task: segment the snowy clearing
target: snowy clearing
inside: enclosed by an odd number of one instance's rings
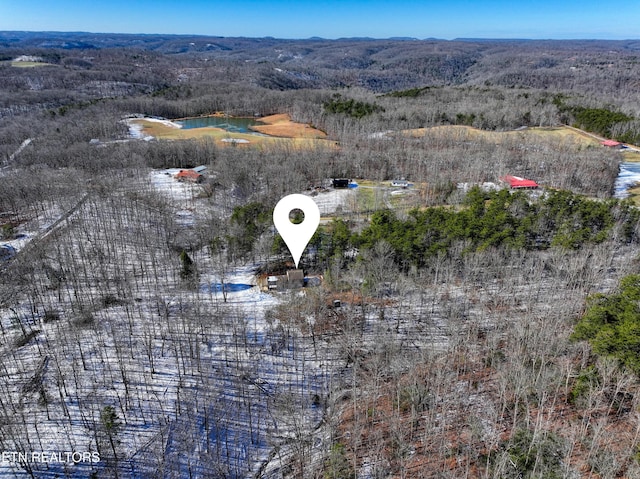
[[[332,189],[326,192],[321,192],[314,196],[312,198],[319,208],[322,216],[326,216],[341,211],[348,210],[351,201],[355,201],[355,189]]]

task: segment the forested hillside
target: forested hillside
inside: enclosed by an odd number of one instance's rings
[[[638,342],[639,211],[633,200],[612,198],[621,162],[638,158],[632,145],[640,143],[640,43],[632,41],[527,41],[323,39],[293,40],[180,36],[0,32],[0,477],[229,478],[405,478],[640,477]],[[294,263],[272,223],[272,210],[281,197],[303,192],[317,202],[323,217],[301,260],[306,287],[269,290],[269,276],[285,276]],[[297,126],[273,136],[219,130],[183,139],[153,138],[152,122],[174,129],[180,119],[199,116],[260,119],[276,114]],[[542,188],[516,191],[507,187],[508,175],[534,180]],[[624,150],[600,145],[605,138],[628,143]],[[333,178],[349,179],[351,188],[332,188]],[[197,167],[188,181],[178,181],[180,171]],[[294,138],[301,130],[322,133]]]

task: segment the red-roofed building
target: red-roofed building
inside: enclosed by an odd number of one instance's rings
[[[204,178],[203,175],[196,171],[189,169],[184,170],[180,170],[176,175],[176,179],[179,181],[185,181],[189,182],[198,183],[202,182]]]
[[[614,140],[603,140],[605,141],[601,141],[601,145],[606,147],[615,148],[621,148],[623,144]]]
[[[540,187],[535,181],[515,176],[510,175],[506,175],[502,177],[501,176],[500,180],[508,184],[511,189],[536,189]]]

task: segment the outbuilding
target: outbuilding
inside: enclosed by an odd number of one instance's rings
[[[267,281],[267,286],[268,290],[277,290],[278,288],[278,278],[279,277],[271,275],[273,276],[268,276]]]
[[[195,183],[201,183],[204,179],[203,175],[200,173],[191,169],[187,169],[181,170],[176,174],[176,179],[179,181],[183,181]]]
[[[335,178],[332,180],[332,184],[334,188],[348,188],[351,180],[346,178]]]
[[[391,186],[394,187],[408,188],[410,185],[410,184],[407,180],[403,179],[398,179],[400,180],[392,180],[391,182]]]
[[[610,148],[614,148],[614,149],[618,148],[622,148],[623,144],[614,140],[603,140],[605,141],[601,141],[601,145]]]
[[[501,176],[500,180],[508,184],[511,189],[536,189],[540,187],[535,181],[527,179],[520,177],[510,175],[506,175],[502,177]]]

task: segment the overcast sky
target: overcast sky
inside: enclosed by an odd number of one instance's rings
[[[282,0],[192,0],[188,1],[166,0],[110,0],[106,1],[64,0],[0,0],[0,30],[105,32],[112,33],[157,33],[290,38],[308,38],[314,36],[329,38],[352,37],[372,37],[376,38],[403,37],[452,39],[462,37],[487,38],[545,38],[560,39],[583,38],[606,39],[640,39],[640,0],[606,1],[600,0],[575,0],[501,1],[443,0],[439,1],[325,0],[302,1]]]

